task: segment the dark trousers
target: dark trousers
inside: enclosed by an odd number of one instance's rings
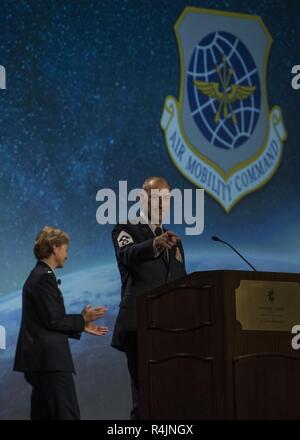
[[[138,365],[137,342],[137,331],[129,331],[131,332],[126,332],[125,337],[125,351],[127,358],[128,369],[130,374],[131,381],[132,401],[131,420],[139,420],[139,403],[138,394],[139,390],[138,385]]]
[[[31,406],[31,420],[80,420],[80,412],[78,404],[73,376],[72,372],[51,371],[53,372],[28,372],[24,373],[26,381],[32,385]]]

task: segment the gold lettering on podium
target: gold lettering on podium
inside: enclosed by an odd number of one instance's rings
[[[271,331],[290,331],[295,324],[300,324],[300,285],[295,282],[267,281],[253,280],[241,280],[239,287],[236,290],[236,320],[240,322],[242,330]]]

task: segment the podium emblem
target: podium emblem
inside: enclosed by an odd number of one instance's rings
[[[290,332],[293,327],[299,322],[300,310],[300,285],[296,282],[256,280],[241,280],[239,287],[235,290],[236,302],[236,318],[243,331],[281,331]]]

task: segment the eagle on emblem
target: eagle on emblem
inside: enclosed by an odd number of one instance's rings
[[[228,109],[230,110],[233,123],[237,125],[237,120],[236,116],[233,112],[231,104],[238,100],[244,100],[250,97],[256,89],[256,86],[249,86],[234,84],[229,85],[231,77],[234,73],[233,68],[229,66],[225,56],[223,56],[223,72],[221,72],[221,66],[216,66],[216,71],[219,77],[221,83],[214,82],[207,82],[194,80],[193,83],[203,94],[211,98],[215,98],[219,103],[218,109],[215,115],[214,119],[215,125],[219,122],[223,109],[223,116],[225,120],[228,116]],[[224,91],[220,92],[220,83]]]

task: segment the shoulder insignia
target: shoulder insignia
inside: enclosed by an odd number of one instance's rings
[[[134,243],[134,241],[130,234],[129,233],[125,231],[121,231],[117,238],[117,240],[119,248],[126,246],[131,243]]]

